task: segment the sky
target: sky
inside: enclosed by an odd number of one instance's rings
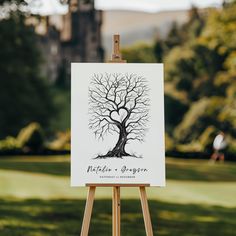
[[[125,10],[151,12],[167,11],[174,10],[183,10],[191,8],[192,5],[202,8],[212,6],[220,6],[223,0],[95,0],[95,5],[96,9],[105,10]],[[35,14],[46,15],[59,14],[65,14],[68,10],[68,5],[61,5],[58,0],[27,0],[30,5],[31,12]]]
[[[189,9],[193,5],[198,6],[196,7],[202,8],[212,6],[219,6],[222,4],[223,0],[95,0],[95,5],[97,9],[106,10],[132,10],[136,11],[155,12],[169,10],[178,10]]]

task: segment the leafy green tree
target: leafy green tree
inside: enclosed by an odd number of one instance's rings
[[[151,45],[143,43],[140,43],[133,46],[125,48],[122,49],[122,54],[124,59],[125,58],[128,62],[139,63],[149,63],[156,62],[156,60],[153,49],[153,45]]]
[[[235,42],[236,38],[236,1],[227,1],[222,9],[211,9],[204,12],[204,14],[194,7],[189,12],[189,19],[184,25],[178,26],[175,22],[171,28],[165,39],[157,39],[152,46],[144,47],[136,46],[124,51],[125,55],[129,62],[152,62],[154,54],[155,61],[165,63],[165,107],[166,129],[170,139],[175,138],[175,144],[182,143],[190,145],[184,150],[210,150],[212,147],[212,142],[215,134],[220,130],[224,131],[230,140],[231,150],[236,150],[236,102],[236,46]]]
[[[165,40],[165,44],[168,50],[169,50],[175,47],[176,46],[177,46],[181,45],[183,40],[182,41],[182,37],[181,33],[180,28],[176,22],[173,22],[169,31]]]
[[[211,49],[206,46],[196,43],[190,46],[189,45],[176,48],[170,52],[166,59],[167,66],[166,67],[166,75],[168,80],[172,81],[176,84],[176,88],[180,90],[188,93],[188,97],[190,101],[195,101],[204,96],[221,95],[219,91],[214,89],[214,81],[215,77],[219,70],[223,69],[223,64],[225,59],[224,55],[219,54],[216,49]]]
[[[154,54],[157,62],[160,63],[164,62],[163,61],[166,49],[166,44],[165,46],[164,40],[158,38],[158,39],[155,40],[153,50],[154,50]]]
[[[167,132],[171,133],[172,130],[180,123],[183,116],[186,112],[188,110],[188,106],[182,102],[178,99],[168,94],[165,94],[165,123]]]
[[[218,118],[220,113],[225,105],[225,101],[220,97],[212,97],[210,98],[203,98],[198,101],[193,103],[188,111],[184,116],[181,123],[179,124],[175,130],[175,136],[178,141],[181,142],[185,143],[190,142],[194,140],[198,140],[200,136],[205,130],[208,126],[212,125],[221,129],[225,130],[224,123],[220,122]]]
[[[231,3],[226,4],[226,6],[221,10],[212,10],[208,16],[206,22],[206,24],[199,39],[199,41],[206,45],[210,48],[214,48],[218,50],[219,54],[225,54],[227,55],[231,51],[236,49],[235,38],[236,40],[236,14],[235,16],[236,8],[236,2],[234,1],[229,2]]]
[[[41,78],[40,67],[41,60],[40,53],[37,46],[37,38],[33,28],[25,24],[25,16],[18,10],[10,13],[9,17],[0,20],[0,43],[1,47],[0,54],[0,138],[10,135],[15,136],[21,128],[33,121],[40,123],[44,127],[48,127],[51,118],[55,111],[50,94],[50,89],[45,79]]]
[[[66,62],[65,60],[62,60],[62,62],[60,66],[58,71],[58,75],[55,82],[55,86],[60,89],[68,89],[69,87],[69,82],[70,82],[68,78],[66,67],[67,67]]]
[[[201,34],[205,24],[205,22],[204,18],[200,13],[197,7],[196,6],[192,6],[192,7],[189,11],[188,16],[188,20],[181,28],[182,39],[183,39],[185,43],[188,40],[193,40],[197,38]]]

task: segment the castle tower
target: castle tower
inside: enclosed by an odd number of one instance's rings
[[[102,16],[102,12],[95,9],[93,0],[69,0],[69,12],[63,18],[64,25],[61,33],[62,49],[63,53],[64,53],[63,57],[72,62],[103,62],[103,52],[101,40],[101,32]]]

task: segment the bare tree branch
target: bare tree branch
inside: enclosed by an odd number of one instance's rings
[[[123,149],[126,143],[132,140],[143,141],[147,128],[149,108],[148,88],[147,81],[144,77],[134,74],[106,73],[104,74],[94,74],[92,77],[89,89],[89,113],[90,117],[89,122],[89,128],[93,130],[96,138],[103,139],[106,134],[119,133],[119,139],[115,149],[118,145],[123,139]],[[127,153],[123,150],[123,154]]]

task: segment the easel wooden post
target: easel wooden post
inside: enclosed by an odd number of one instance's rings
[[[139,187],[141,204],[142,208],[143,215],[146,233],[147,236],[153,236],[153,233],[150,215],[145,187],[149,187],[149,184],[86,184],[89,188],[86,203],[84,215],[81,232],[81,236],[88,236],[89,228],[91,217],[94,199],[96,187],[113,187],[112,206],[112,236],[120,236],[120,210],[121,206],[120,201],[120,187]],[[122,56],[120,52],[120,35],[113,35],[113,51],[111,60],[108,62],[115,63],[126,63],[126,60],[122,60]]]

